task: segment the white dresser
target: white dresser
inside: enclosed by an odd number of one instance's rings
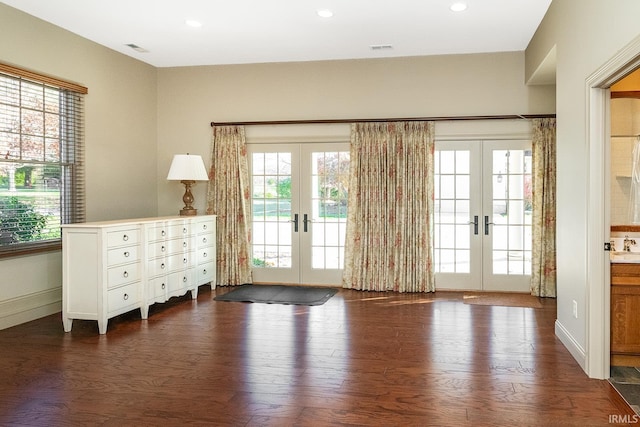
[[[142,318],[147,319],[150,305],[167,301],[171,297],[185,295],[189,290],[193,299],[197,297],[198,285],[209,283],[215,289],[216,258],[215,234],[216,218],[213,214],[204,216],[147,218],[62,225],[63,276],[63,325],[66,332],[71,331],[73,319],[97,320],[100,334],[106,333],[108,319],[131,310],[140,309]]]

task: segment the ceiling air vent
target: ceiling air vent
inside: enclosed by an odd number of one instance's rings
[[[125,45],[136,51],[141,53],[145,53],[149,52],[149,51],[143,48],[138,46],[135,44],[129,44]]]
[[[393,49],[393,46],[390,44],[379,44],[377,45],[370,45],[370,49],[375,51],[384,50],[388,50]]]

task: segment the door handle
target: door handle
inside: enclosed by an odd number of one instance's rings
[[[298,214],[294,214],[294,219],[289,221],[290,222],[294,224],[294,232],[298,232]]]
[[[303,220],[304,226],[303,230],[304,232],[308,232],[308,223],[313,222],[313,220],[308,219],[308,214],[304,214]]]
[[[489,225],[493,225],[495,223],[489,222],[489,216],[484,216],[484,233],[485,235],[489,235]]]
[[[467,223],[469,224],[473,224],[474,226],[474,235],[477,235],[478,233],[478,225],[479,227],[478,220],[478,215],[474,216],[474,221],[470,222]]]

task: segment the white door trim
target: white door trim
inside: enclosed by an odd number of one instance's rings
[[[603,244],[609,240],[610,227],[608,190],[610,166],[609,161],[609,151],[610,127],[609,108],[610,94],[608,88],[615,82],[640,66],[640,36],[638,36],[590,76],[586,79],[585,90],[585,98],[587,102],[587,130],[586,139],[589,170],[587,177],[587,236],[586,255],[587,261],[586,288],[586,352],[584,360],[577,359],[589,377],[603,379],[610,377],[610,265],[608,253],[603,250]],[[572,353],[571,343],[563,342]]]

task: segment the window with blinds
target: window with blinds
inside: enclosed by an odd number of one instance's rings
[[[56,249],[61,247],[61,224],[84,221],[84,193],[83,144],[84,126],[83,99],[88,89],[77,85],[9,66],[0,64],[0,257]]]

